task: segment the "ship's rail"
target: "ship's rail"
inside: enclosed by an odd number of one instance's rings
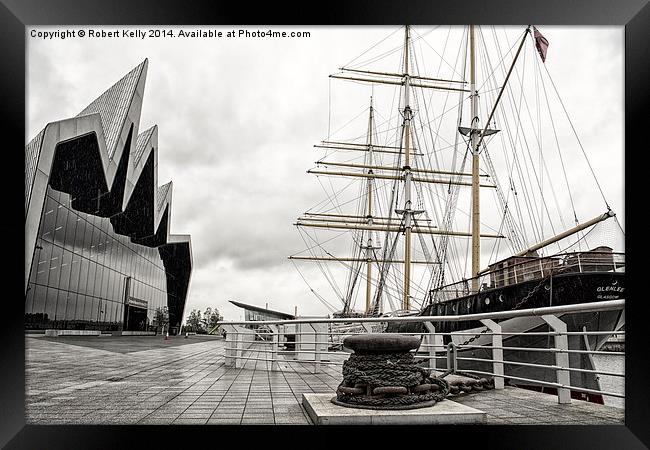
[[[434,302],[446,301],[472,294],[471,288],[473,279],[478,278],[478,285],[481,291],[486,290],[500,288],[529,281],[540,280],[553,275],[573,273],[616,272],[625,272],[625,253],[589,251],[564,253],[546,257],[515,257],[495,264],[487,271],[477,277],[466,279],[446,285],[430,291]]]
[[[264,367],[268,370],[319,373],[327,371],[333,376],[340,376],[342,364],[350,354],[341,345],[345,337],[356,334],[382,331],[389,322],[422,324],[427,333],[401,333],[421,336],[421,343],[415,357],[424,360],[433,373],[439,374],[443,371],[458,371],[459,363],[479,362],[491,369],[477,370],[462,368],[462,372],[495,378],[495,389],[503,389],[506,381],[556,389],[559,403],[571,403],[571,391],[623,398],[623,393],[571,385],[570,373],[586,373],[610,377],[624,377],[626,374],[572,366],[570,355],[583,355],[589,359],[595,354],[624,355],[623,352],[600,351],[589,348],[588,337],[601,337],[625,334],[620,330],[597,330],[567,331],[567,325],[559,316],[592,312],[620,311],[624,309],[624,299],[591,303],[463,315],[347,318],[319,318],[269,321],[235,321],[218,323],[226,330],[225,367],[242,368],[250,361],[257,361],[256,368]],[[436,332],[436,324],[445,321],[480,321],[486,328],[481,334],[485,343],[474,342],[476,332]],[[537,317],[548,325],[548,331],[503,331],[501,324],[503,320],[523,317]],[[515,367],[529,367],[555,372],[555,381],[517,376],[505,373],[504,366]],[[505,345],[504,340],[510,336],[548,336],[549,347],[517,347]],[[504,358],[504,352],[512,354],[543,352],[554,355],[552,364],[533,363]],[[442,344],[445,336],[467,338],[463,345]],[[261,340],[252,338],[251,330],[245,326],[261,326],[257,333],[266,333],[267,337]],[[569,347],[570,337],[578,336],[583,345]],[[482,348],[488,356],[478,357],[471,354]],[[284,345],[289,341],[288,336],[292,336],[291,347]]]

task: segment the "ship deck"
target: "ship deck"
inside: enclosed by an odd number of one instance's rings
[[[323,365],[322,373],[310,373],[309,364],[281,364],[283,371],[267,371],[265,361],[246,360],[241,368],[227,368],[224,364],[225,341],[211,337],[171,337],[168,341],[160,337],[51,337],[26,337],[26,423],[31,424],[312,424],[302,404],[302,393],[333,393],[341,380],[340,366]],[[623,424],[624,409],[573,400],[571,404],[558,404],[556,396],[510,387],[497,391],[485,391],[453,398],[453,400],[487,412],[487,425],[494,424]],[[251,347],[251,357],[256,357],[256,348]]]

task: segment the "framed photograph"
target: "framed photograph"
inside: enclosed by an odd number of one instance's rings
[[[337,434],[335,425],[438,425],[436,429],[409,427],[419,440],[460,433],[474,444],[497,448],[641,448],[648,444],[643,323],[645,307],[635,294],[640,248],[629,243],[627,226],[640,222],[635,193],[644,192],[637,174],[646,98],[648,5],[643,1],[573,4],[550,3],[435,5],[419,1],[406,8],[384,2],[320,5],[306,14],[288,6],[248,8],[222,4],[185,6],[138,1],[117,9],[102,3],[5,1],[1,8],[5,32],[4,116],[15,140],[22,139],[24,172],[9,169],[11,192],[24,183],[24,221],[12,232],[26,237],[15,252],[24,257],[22,297],[6,327],[4,403],[2,444],[10,448],[83,448],[129,442],[166,443],[181,430],[181,443],[223,432],[241,437],[250,424],[281,440],[285,426],[313,440],[312,430]],[[378,436],[375,426],[360,433]]]

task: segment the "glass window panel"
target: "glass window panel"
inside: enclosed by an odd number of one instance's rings
[[[99,299],[94,297],[88,302],[87,307],[90,306],[90,320],[93,322],[97,322],[98,320],[99,303]]]
[[[136,251],[133,255],[133,272],[135,277],[140,278],[140,256]]]
[[[34,292],[34,296],[33,313],[45,313],[45,305],[47,293],[47,287],[40,285],[35,285]]]
[[[123,269],[124,274],[128,276],[132,276],[132,254],[131,250],[127,247],[124,247],[124,271]]]
[[[122,303],[116,303],[116,320],[119,324],[124,322],[124,315],[125,313],[124,308],[124,304]]]
[[[124,309],[123,308],[123,303],[116,302],[115,305],[115,319],[117,323],[123,322]]]
[[[107,284],[108,282],[107,290],[105,298],[106,298],[112,301],[115,299],[114,296],[115,273],[115,272],[111,269],[107,270],[106,276],[107,278]]]
[[[35,246],[31,269],[30,271],[29,282],[34,283],[36,279],[36,276],[38,271],[38,267],[42,266],[44,264],[39,264],[41,256],[40,257],[41,249],[40,241],[38,238]]]
[[[66,316],[68,300],[69,295],[67,291],[59,290],[58,293],[58,298],[56,308],[55,316],[57,321],[61,321],[65,320]]]
[[[37,246],[40,247],[39,257],[39,261],[37,263],[36,279],[36,283],[39,284],[46,285],[48,280],[49,274],[50,263],[52,248],[52,244],[44,240],[40,239],[37,242]]]
[[[60,273],[61,271],[61,265],[63,253],[63,249],[56,245],[52,245],[52,252],[51,254],[49,271],[48,286],[53,287],[58,287]]]
[[[44,322],[53,321],[55,320],[58,293],[57,289],[49,288],[47,290],[45,305],[45,314],[46,314]]]
[[[116,271],[121,271],[120,267],[119,250],[121,246],[121,244],[115,239],[113,239],[112,244],[112,251],[111,255],[112,261],[112,265]]]
[[[130,272],[133,277],[137,277],[138,276],[137,267],[138,261],[138,257],[136,253],[135,252],[131,252],[130,259]]]
[[[105,313],[104,305],[105,301],[103,299],[99,298],[98,300],[97,298],[97,305],[96,312],[97,322],[102,323],[105,321],[105,317],[104,319]]]
[[[77,295],[74,293],[70,293],[69,291],[68,296],[68,297],[66,313],[65,317],[67,321],[71,321],[75,319],[76,317],[77,299]]]
[[[52,233],[54,230],[56,222],[57,206],[56,204],[49,195],[50,190],[48,187],[48,195],[47,195],[44,209],[41,221],[39,235],[45,239],[52,240]]]
[[[83,301],[82,307],[83,320],[87,322],[91,320],[92,301],[92,297],[90,297],[86,295],[87,296],[79,296],[80,300],[82,297]]]
[[[68,250],[64,250],[63,255],[61,259],[60,271],[61,271],[60,275],[59,284],[60,289],[68,290],[69,286],[72,264],[72,254]]]
[[[45,312],[45,305],[47,294],[47,288],[44,286],[36,285],[34,295],[34,302],[32,312],[35,322],[41,324],[43,321],[43,316]]]
[[[116,322],[123,322],[124,318],[124,305],[121,303],[116,303],[116,313],[115,311]]]
[[[114,302],[110,301],[106,301],[104,309],[105,309],[105,321],[108,323],[113,323],[114,321]]]
[[[107,236],[105,247],[105,253],[106,251],[105,257],[104,264],[112,269],[114,268],[112,257],[113,247],[112,240],[108,237]]]
[[[141,255],[139,255],[138,262],[139,262],[138,267],[138,273],[141,280],[143,281],[145,270],[145,260],[143,256]]]
[[[59,199],[59,203],[69,210],[70,208],[70,195],[62,192],[60,197]]]
[[[116,287],[116,293],[115,297],[116,301],[121,302],[119,303],[123,302],[124,298],[125,281],[125,277],[121,274],[117,274]]]
[[[27,314],[31,314],[32,312],[34,300],[35,287],[31,282],[29,285],[28,283],[28,288],[25,301],[25,313]]]
[[[90,257],[91,255],[92,236],[94,228],[89,222],[85,222],[85,231],[83,241],[83,256]]]
[[[27,293],[27,297],[25,309],[25,328],[35,328],[37,324],[41,321],[39,317],[38,312],[34,313],[34,301],[36,289],[36,285],[30,285],[30,288]]]
[[[116,273],[115,274],[116,278],[115,285],[114,300],[118,302],[122,302],[124,298],[125,281],[125,277],[120,274]]]
[[[105,238],[104,240],[105,235],[100,231],[97,240],[97,244],[95,248],[96,252],[97,250],[97,254],[96,261],[100,264],[104,265],[105,253]]]
[[[71,298],[75,298],[75,304],[72,320],[74,321],[73,328],[79,328],[79,324],[83,321],[83,300],[84,296],[76,294],[71,294]]]
[[[64,246],[70,250],[74,250],[75,244],[75,237],[78,221],[77,223],[78,216],[71,211],[68,211],[68,215],[67,222],[65,229],[65,233]]]
[[[93,261],[89,261],[88,275],[88,279],[86,287],[86,294],[91,296],[94,295],[94,287],[96,283],[96,275],[97,265]]]
[[[116,266],[117,266],[119,271],[123,274],[125,274],[126,266],[126,253],[124,252],[124,248],[122,244],[118,244],[117,260],[118,259]]]
[[[138,283],[137,279],[132,277],[130,280],[129,289],[129,296],[136,297],[137,297],[138,293]]]
[[[110,275],[111,270],[107,267],[104,267],[103,272],[101,294],[100,296],[105,299],[108,298],[109,281]]]
[[[120,295],[119,288],[121,277],[119,273],[115,271],[111,271],[110,287],[109,292],[110,290],[110,299],[113,301],[120,301]]]
[[[89,265],[89,261],[85,258],[81,258],[80,263],[80,270],[78,288],[78,293],[83,294],[87,294],[87,285]]]
[[[120,273],[114,272],[115,278],[113,299],[118,302],[120,302],[123,300],[124,284],[124,278]]]
[[[94,227],[93,228],[91,247],[91,254],[93,259],[97,261],[99,253],[100,248],[99,246],[101,234],[101,232],[98,228]]]
[[[113,306],[113,302],[106,300],[104,302],[104,320],[107,324],[111,325],[112,324],[114,320],[113,316],[114,314]]]
[[[95,265],[96,269],[95,276],[95,281],[93,291],[93,295],[96,297],[100,298],[101,296],[101,291],[103,274],[104,270],[103,266],[96,264]]]
[[[130,274],[135,277],[137,276],[137,254],[131,250],[130,255]]]
[[[76,224],[76,228],[74,238],[74,247],[75,251],[79,254],[84,254],[84,245],[86,226],[86,222],[81,216],[77,216],[75,220]]]
[[[67,224],[68,212],[66,208],[61,205],[57,205],[57,212],[58,210],[54,232],[54,242],[58,244],[63,246],[65,239],[66,228]]]
[[[80,288],[79,283],[79,277],[81,266],[81,258],[79,255],[72,253],[71,256],[72,257],[71,262],[71,271],[69,285],[69,290],[76,292],[83,292],[85,286]]]

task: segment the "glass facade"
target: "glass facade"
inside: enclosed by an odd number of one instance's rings
[[[128,236],[119,235],[114,232],[109,218],[104,218],[76,211],[70,206],[70,195],[55,190],[48,186],[43,211],[40,222],[25,300],[25,328],[30,329],[73,329],[153,331],[161,326],[156,320],[168,306],[167,280],[164,266],[158,249],[132,243]]]

